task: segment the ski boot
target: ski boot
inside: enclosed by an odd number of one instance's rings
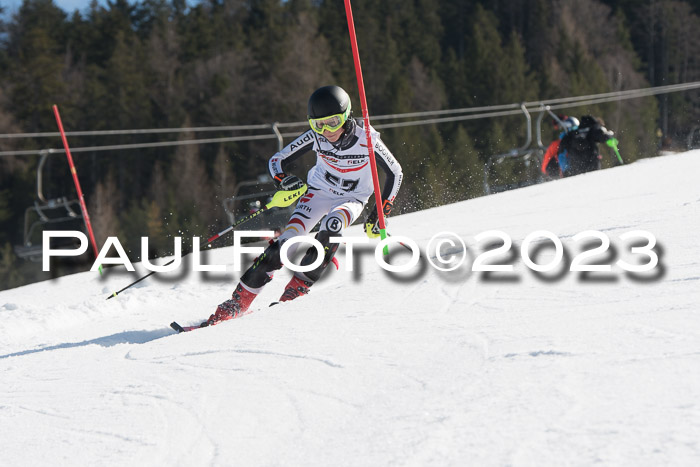
[[[210,316],[208,320],[202,323],[201,327],[211,326],[227,320],[236,318],[245,314],[257,294],[248,290],[239,283],[232,295],[231,299],[227,300],[218,306],[216,312]]]
[[[309,293],[309,289],[313,283],[309,281],[305,281],[300,278],[296,276],[294,276],[287,285],[282,295],[279,300],[279,302],[284,302],[292,300],[302,295],[305,295]]]

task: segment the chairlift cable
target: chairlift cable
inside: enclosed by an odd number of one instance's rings
[[[643,97],[673,92],[679,92],[700,88],[700,81],[694,82],[589,95],[529,102],[523,103],[528,111],[539,111],[546,106],[555,109],[572,108]],[[378,129],[385,129],[469,120],[520,114],[520,104],[509,104],[484,107],[468,108],[384,115],[373,117],[373,120],[380,120],[428,116],[451,115],[462,113],[470,113],[469,115],[408,121],[373,125]],[[174,141],[79,147],[71,149],[73,153],[123,150],[189,145],[261,140],[278,138],[275,134],[268,134]],[[262,125],[246,125],[238,126],[154,129],[118,130],[67,132],[66,135],[92,135],[143,134],[172,132],[227,131],[257,129],[270,129],[273,125],[266,124]],[[52,149],[0,151],[0,156],[19,156],[38,155],[44,152],[55,153],[64,153],[63,149]],[[0,139],[58,136],[54,131],[50,133],[30,133],[0,134]],[[303,127],[307,122],[276,123],[278,128]],[[284,133],[281,137],[295,137],[299,133]],[[491,111],[472,114],[471,112],[489,110]]]

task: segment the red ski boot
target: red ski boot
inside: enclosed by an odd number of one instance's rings
[[[210,316],[208,320],[202,323],[202,327],[207,326],[214,325],[226,320],[236,318],[245,314],[257,294],[254,293],[248,290],[239,283],[232,295],[232,299],[227,300],[218,306],[216,312]]]
[[[284,302],[292,300],[302,295],[305,295],[309,293],[309,289],[313,283],[309,281],[305,281],[301,279],[294,275],[290,281],[285,288],[285,290],[279,300],[279,302]]]

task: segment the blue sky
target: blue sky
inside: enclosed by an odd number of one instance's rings
[[[83,10],[89,6],[91,0],[53,0],[56,5],[67,12],[72,12],[76,9]],[[6,9],[6,13],[14,11],[22,4],[22,0],[0,0],[0,4]],[[97,0],[101,4],[106,4],[106,0]]]

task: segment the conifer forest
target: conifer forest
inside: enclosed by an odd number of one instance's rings
[[[25,0],[13,14],[7,14],[0,1],[0,165],[0,290],[71,272],[69,265],[46,274],[39,263],[18,257],[15,249],[25,241],[25,216],[38,200],[38,173],[44,199],[77,198],[66,157],[61,151],[42,159],[40,150],[63,148],[57,132],[52,106],[57,104],[67,132],[102,132],[68,137],[71,148],[127,146],[110,150],[81,150],[72,154],[99,246],[109,236],[118,236],[133,261],[139,261],[141,236],[150,237],[151,258],[172,253],[174,236],[206,238],[231,224],[224,205],[239,184],[267,178],[267,161],[279,148],[272,129],[244,130],[226,127],[305,122],[308,96],[318,87],[329,84],[341,85],[351,96],[355,117],[362,117],[343,0],[158,0],[93,2],[88,10],[66,13],[51,0]],[[700,81],[700,0],[352,0],[370,116],[513,104]],[[484,164],[490,156],[523,146],[526,130],[522,114],[381,129],[382,120],[372,121],[404,169],[404,182],[392,214],[411,212],[483,195]],[[559,110],[566,115],[598,115],[614,131],[626,163],[686,147],[688,135],[700,125],[700,93],[697,89]],[[548,117],[541,128],[545,145],[557,136]],[[310,153],[293,170],[302,178],[315,160]],[[285,135],[305,132],[309,124],[279,128]],[[199,138],[216,140],[197,144],[141,144],[191,141]],[[169,131],[106,133],[114,130],[170,129]],[[91,261],[76,262],[73,270],[90,268]],[[235,139],[247,135],[267,135],[259,140]],[[673,177],[673,166],[658,177]],[[232,208],[247,212],[247,204]]]

